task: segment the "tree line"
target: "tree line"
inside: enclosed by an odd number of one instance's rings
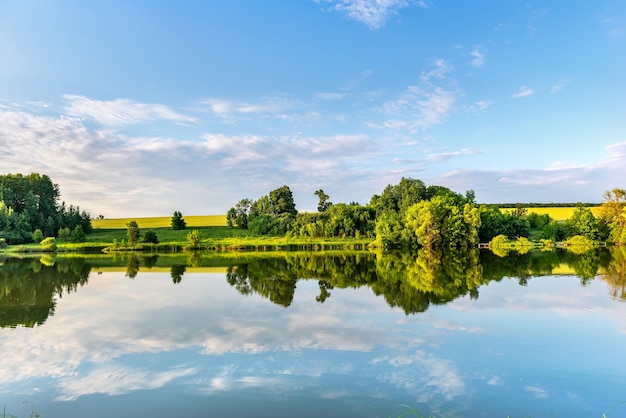
[[[419,179],[402,178],[398,184],[386,186],[380,194],[373,195],[366,206],[355,202],[345,203],[332,203],[329,197],[321,188],[314,193],[319,198],[317,212],[298,212],[290,188],[285,185],[256,200],[243,198],[227,211],[228,226],[247,229],[256,234],[319,238],[372,238],[371,246],[384,249],[399,248],[461,248],[474,246],[480,242],[490,242],[496,237],[513,240],[522,238],[555,242],[577,237],[592,241],[610,241],[616,244],[626,243],[626,190],[614,189],[605,193],[599,216],[595,216],[587,204],[578,203],[572,217],[564,221],[557,221],[546,214],[529,213],[526,205],[518,204],[509,211],[494,205],[480,205],[475,202],[475,194],[472,189],[461,194],[439,185],[427,185]]]
[[[85,234],[91,232],[92,228],[90,215],[76,206],[66,206],[65,202],[59,203],[60,193],[58,184],[53,183],[49,176],[32,173],[28,175],[18,174],[0,175],[0,243],[9,244],[19,244],[42,240],[47,237],[60,237],[77,240],[83,240]]]

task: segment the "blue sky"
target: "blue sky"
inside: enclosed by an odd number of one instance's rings
[[[322,187],[333,202],[368,202],[371,196],[405,176],[448,187],[460,193],[473,188],[478,202],[552,202],[601,201],[604,190],[626,186],[626,3],[620,0],[575,1],[567,0],[529,1],[360,0],[194,1],[112,1],[103,2],[2,0],[0,12],[0,172],[45,173],[60,185],[63,200],[104,217],[168,215],[177,209],[188,215],[222,213],[244,196],[255,199],[286,183],[293,191],[298,210],[316,210],[314,191]]]

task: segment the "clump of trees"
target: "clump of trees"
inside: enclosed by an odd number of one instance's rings
[[[463,196],[441,186],[427,186],[419,179],[403,178],[399,184],[386,186],[381,195],[374,195],[368,205],[364,206],[358,203],[331,203],[327,194],[321,188],[314,193],[319,199],[318,212],[308,213],[297,213],[290,189],[286,185],[254,201],[244,198],[227,212],[227,221],[230,226],[247,229],[259,234],[282,235],[286,233],[292,236],[327,238],[334,237],[375,238],[373,245],[384,248],[405,247],[460,247],[475,244],[478,240],[477,229],[480,223],[480,218],[472,190]]]
[[[227,212],[227,221],[230,226],[239,228],[248,229],[257,234],[266,235],[282,235],[286,234],[292,222],[296,219],[297,213],[296,207],[291,190],[285,185],[276,189],[254,201],[246,198],[241,200]]]
[[[92,231],[90,214],[80,210],[78,206],[66,206],[65,202],[59,203],[60,193],[58,185],[53,183],[47,175],[41,175],[37,173],[32,173],[28,175],[18,174],[0,175],[0,236],[9,244],[17,244],[33,242],[33,233],[37,230],[41,231],[42,237],[56,237],[60,229],[67,228],[71,231],[80,226],[85,234]]]
[[[588,205],[579,204],[569,220],[559,222],[546,214],[529,213],[525,205],[518,204],[511,208],[502,209],[496,205],[476,205],[474,192],[470,189],[463,195],[442,186],[434,185],[427,186],[420,179],[402,178],[398,184],[388,186],[379,194],[373,196],[368,204],[364,206],[357,203],[331,203],[327,194],[321,188],[314,193],[319,199],[317,212],[297,213],[290,189],[285,185],[256,200],[242,199],[227,212],[227,222],[232,227],[248,229],[257,234],[282,235],[286,234],[297,237],[330,238],[334,237],[373,238],[372,246],[385,249],[398,248],[458,248],[475,246],[479,242],[490,242],[497,238],[495,244],[512,245],[518,250],[532,248],[533,242],[541,242],[545,247],[560,241],[572,243],[583,240],[575,237],[582,237],[588,242],[609,240],[615,243],[626,243],[626,190],[616,189],[605,193],[605,202],[601,205],[600,216],[595,216]]]

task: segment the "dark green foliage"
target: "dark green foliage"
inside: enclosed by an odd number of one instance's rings
[[[8,245],[5,238],[0,238],[0,249],[4,249],[8,247]]]
[[[183,217],[181,212],[179,211],[175,211],[171,219],[171,228],[174,230],[182,230],[186,229],[186,222]]]
[[[597,220],[589,208],[578,206],[575,210],[571,217],[565,221],[565,229],[567,237],[578,235],[582,235],[591,240],[597,240],[599,233],[599,225]]]
[[[90,215],[74,206],[66,207],[64,201],[61,205],[57,204],[60,195],[58,185],[54,184],[48,176],[33,173],[26,176],[19,174],[12,174],[0,175],[0,236],[6,239],[9,244],[17,244],[31,242],[33,239],[32,232],[38,229],[42,231],[43,236],[53,236],[60,228],[67,227],[72,230],[79,224],[87,234],[92,231]]]
[[[137,243],[140,234],[140,230],[138,225],[136,221],[132,220],[134,221],[130,221],[127,225],[127,236],[129,244],[134,245]]]
[[[230,226],[236,226],[240,228],[246,227],[254,233],[264,235],[285,235],[296,218],[297,212],[291,190],[286,185],[274,190],[253,202],[248,199],[241,200],[235,207],[230,209],[227,214],[227,220]]]
[[[328,212],[308,213],[298,213],[295,221],[290,228],[294,236],[322,237],[357,237],[373,236],[375,224],[375,210],[357,204],[349,205],[338,203],[330,206]]]
[[[75,243],[84,242],[86,236],[82,226],[77,224],[71,234],[71,241]]]
[[[158,239],[157,233],[153,230],[149,230],[144,233],[142,241],[145,243],[149,243],[158,244],[159,240]]]
[[[36,229],[32,234],[32,238],[34,242],[41,242],[43,239],[44,238],[43,233],[40,229]]]
[[[60,228],[58,232],[58,237],[61,239],[69,239],[71,232],[69,228],[67,227],[63,227],[65,228]]]
[[[252,200],[247,198],[239,201],[234,207],[229,209],[227,213],[227,222],[229,226],[244,229],[248,229],[248,216],[250,212],[253,202]]]
[[[328,211],[332,203],[328,201],[329,197],[321,188],[314,193],[318,198],[319,199],[318,204],[318,211],[320,212],[324,212]]]
[[[174,284],[176,284],[181,282],[183,276],[186,270],[186,266],[184,265],[172,265],[170,269],[170,275]]]

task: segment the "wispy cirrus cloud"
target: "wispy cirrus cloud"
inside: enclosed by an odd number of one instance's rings
[[[106,126],[117,127],[163,120],[178,123],[196,123],[197,119],[195,117],[184,115],[175,111],[164,105],[151,103],[142,103],[127,99],[118,99],[106,101],[91,99],[84,96],[76,95],[64,95],[63,98],[67,101],[66,110],[67,114],[72,116],[89,118],[94,120],[100,124]]]
[[[480,151],[473,149],[460,149],[462,150],[452,152],[440,153],[431,154],[426,158],[432,162],[439,162],[451,159],[451,158],[468,155],[478,154]]]
[[[398,14],[399,10],[414,5],[424,8],[428,8],[428,3],[424,0],[330,0],[314,0],[319,3],[332,3],[332,6],[328,9],[345,13],[349,18],[363,23],[371,29],[379,29],[384,26],[387,20],[392,16]]]
[[[248,101],[238,101],[216,98],[208,98],[201,103],[207,107],[211,112],[225,120],[234,121],[238,115],[265,114],[275,114],[280,115],[285,112],[293,109],[297,107],[296,101],[291,98],[283,96],[273,96],[262,98],[256,102]]]
[[[571,80],[572,79],[567,78],[566,79],[562,79],[558,81],[551,87],[550,92],[552,94],[559,92],[564,89]]]
[[[406,90],[397,97],[382,104],[376,110],[390,118],[380,124],[371,125],[394,130],[403,130],[414,133],[424,130],[433,125],[443,122],[452,110],[457,98],[456,90],[445,86],[451,82],[447,79],[452,67],[444,60],[439,59],[434,62],[433,68],[420,74],[420,84],[408,86]]]
[[[602,198],[602,192],[616,187],[615,179],[626,178],[626,142],[620,142],[609,146],[605,148],[607,155],[599,160],[589,164],[556,162],[542,169],[530,168],[516,168],[496,170],[481,169],[465,170],[455,170],[445,174],[432,181],[437,184],[443,184],[455,190],[462,190],[473,189],[479,202],[492,203],[513,202],[519,200],[519,196],[524,196],[526,201],[547,202],[600,202]]]
[[[518,92],[513,94],[511,97],[515,99],[528,97],[534,94],[534,90],[528,87],[524,86],[523,86],[521,87],[520,87]]]
[[[480,47],[477,47],[471,51],[470,54],[472,57],[471,65],[476,68],[480,68],[484,66],[485,62],[485,54],[484,49]]]

